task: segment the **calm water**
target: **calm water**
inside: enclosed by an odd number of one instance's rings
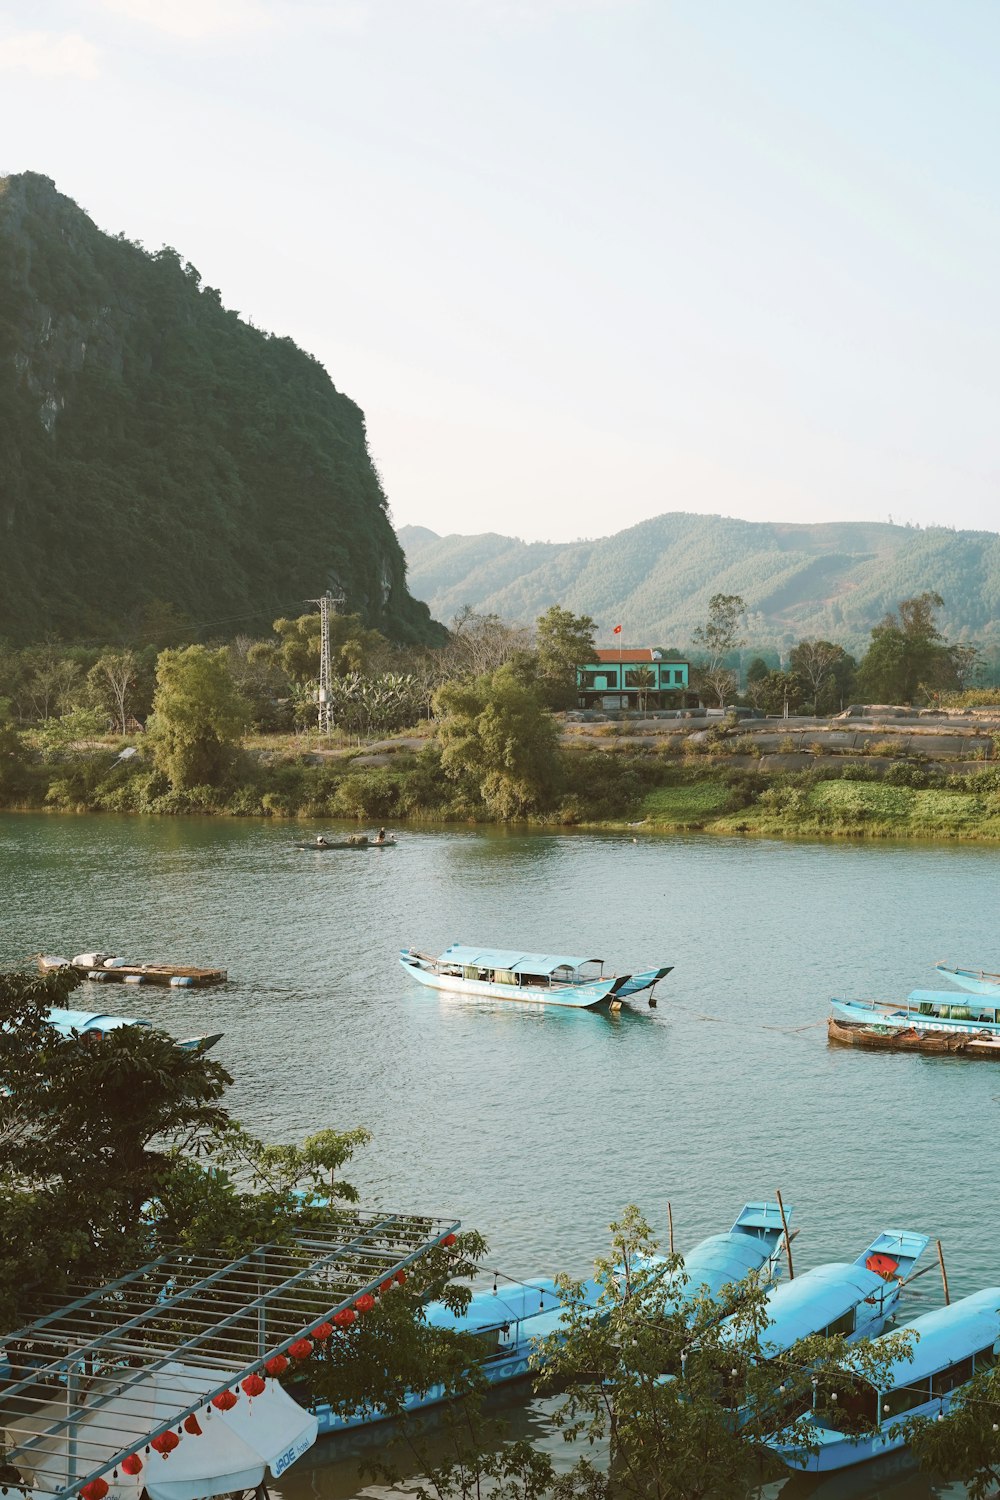
[[[40,950],[68,954],[96,947],[135,957],[227,966],[232,979],[222,991],[92,990],[93,1004],[155,1018],[177,1034],[223,1030],[216,1054],[234,1074],[233,1111],[263,1137],[292,1140],[321,1127],[368,1126],[375,1140],[353,1166],[367,1203],[453,1215],[488,1235],[492,1263],[515,1276],[584,1271],[606,1245],[606,1223],[633,1200],[663,1233],[670,1199],[679,1249],[729,1224],[745,1199],[782,1193],[795,1207],[797,1265],[855,1256],[881,1227],[911,1227],[943,1239],[954,1296],[1000,1281],[995,1174],[1000,1068],[955,1059],[866,1055],[828,1047],[823,1026],[830,994],[897,996],[933,983],[935,959],[1000,968],[996,928],[998,855],[990,849],[833,845],[611,835],[524,835],[482,830],[405,831],[396,850],[322,855],[292,849],[290,828],[242,821],[0,817],[0,963],[8,965]],[[598,953],[619,967],[674,963],[653,1011],[642,1002],[619,1017],[441,997],[408,983],[396,960],[401,945],[435,951],[453,941]],[[288,1477],[285,1496],[352,1494],[349,1466],[315,1464]],[[931,1274],[912,1288],[910,1314],[927,1310],[939,1297]],[[905,1494],[928,1494],[922,1481],[904,1486]]]

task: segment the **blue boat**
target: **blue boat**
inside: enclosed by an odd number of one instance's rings
[[[837,1019],[853,1025],[874,1026],[900,1030],[913,1030],[920,1033],[964,1036],[977,1041],[1000,1040],[1000,1023],[997,1006],[986,999],[977,1000],[968,995],[958,997],[952,992],[913,990],[904,1003],[893,1002],[846,1000],[834,998],[831,1002],[833,1014]]]
[[[111,1031],[130,1026],[150,1027],[154,1024],[148,1020],[53,1007],[48,1011],[47,1022],[65,1039],[71,1039],[74,1035],[100,1038]],[[197,1050],[206,1051],[220,1040],[222,1033],[217,1033],[178,1040],[175,1045],[185,1050]]]
[[[670,965],[635,974],[604,975],[603,959],[561,955],[526,953],[520,950],[496,950],[453,944],[436,958],[408,948],[400,952],[400,962],[409,975],[422,985],[480,998],[539,1003],[575,1008],[590,1008],[606,1003],[616,1009],[625,998],[649,990],[649,1005],[655,1005],[654,986],[672,970]]]
[[[560,1331],[564,1308],[555,1280],[544,1278],[516,1284],[502,1291],[482,1290],[474,1293],[464,1313],[458,1314],[441,1302],[430,1302],[423,1311],[428,1324],[475,1337],[483,1352],[480,1371],[490,1385],[502,1384],[527,1375],[535,1341]],[[376,1406],[366,1406],[344,1413],[324,1403],[315,1406],[320,1434],[334,1433],[386,1420],[390,1413]],[[433,1385],[426,1393],[409,1392],[403,1403],[404,1411],[414,1411],[446,1401],[447,1393],[443,1385]],[[583,1306],[595,1306],[603,1288],[595,1281],[585,1281]]]
[[[934,969],[943,974],[962,990],[979,995],[998,997],[997,1003],[1000,1003],[1000,974],[965,968],[955,968],[938,962]]]
[[[726,1286],[736,1284],[753,1272],[766,1281],[775,1280],[781,1275],[784,1229],[779,1205],[768,1202],[751,1202],[744,1205],[730,1231],[711,1236],[702,1241],[684,1257],[682,1267],[672,1278],[684,1287],[678,1294],[682,1300],[692,1301],[699,1295],[715,1300]],[[786,1221],[791,1219],[793,1210],[789,1205],[785,1210]]]
[[[841,1367],[844,1376],[832,1385],[819,1387],[813,1398],[813,1409],[805,1414],[811,1445],[795,1444],[780,1432],[767,1445],[792,1468],[821,1473],[843,1469],[907,1446],[905,1423],[917,1417],[935,1417],[946,1412],[975,1373],[995,1366],[1000,1335],[1000,1287],[991,1287],[915,1319],[899,1331],[913,1333],[912,1358],[895,1360],[876,1386],[846,1359]],[[853,1423],[868,1428],[859,1432]]]

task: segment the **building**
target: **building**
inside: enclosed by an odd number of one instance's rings
[[[638,709],[672,708],[688,706],[689,662],[672,657],[660,647],[638,648],[600,648],[595,651],[595,660],[576,667],[578,705],[585,708]]]

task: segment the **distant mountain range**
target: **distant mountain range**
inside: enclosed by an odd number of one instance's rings
[[[932,589],[946,600],[940,623],[948,639],[1000,643],[1000,535],[939,527],[924,529],[880,523],[793,524],[757,522],[676,512],[662,515],[608,537],[567,543],[528,543],[493,533],[440,536],[423,527],[404,526],[397,532],[407,558],[409,591],[428,604],[433,617],[447,623],[464,604],[529,624],[553,602],[598,621],[598,643],[611,643],[613,626],[621,623],[624,644],[654,643],[686,649],[714,593],[741,594],[748,606],[747,640],[750,648],[780,650],[805,636],[831,639],[858,653],[865,647],[872,626],[902,599]]]

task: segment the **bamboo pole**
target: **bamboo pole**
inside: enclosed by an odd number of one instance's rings
[[[776,1190],[776,1197],[780,1212],[783,1227],[786,1253],[790,1281],[794,1279],[794,1273],[791,1246],[791,1240],[789,1234],[787,1220],[780,1190]]]
[[[942,1279],[945,1305],[950,1305],[950,1294],[943,1252],[943,1247],[939,1238],[936,1242],[937,1255]]]
[[[672,1207],[669,1199],[667,1205],[668,1229],[668,1235],[669,1253],[672,1257],[675,1253],[674,1244],[674,1231],[672,1211]]]

